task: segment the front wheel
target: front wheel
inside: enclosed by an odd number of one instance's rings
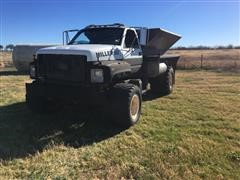
[[[133,84],[129,83],[119,83],[114,86],[111,91],[112,110],[113,120],[117,123],[124,126],[129,126],[133,125],[137,123],[140,117],[141,110],[142,98],[141,91],[139,87]]]

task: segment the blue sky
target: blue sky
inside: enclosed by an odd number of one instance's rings
[[[102,0],[104,1],[91,0],[86,1],[68,0],[0,0],[0,44],[6,45],[11,43],[16,44],[38,43],[39,44],[58,44],[62,43],[62,31],[66,29],[71,29],[82,28],[89,24],[102,24],[120,22],[130,26],[160,27],[182,35],[183,38],[176,44],[177,46],[206,45],[212,46],[219,45],[227,45],[229,44],[240,45],[240,0],[184,0],[180,1],[172,0],[134,0],[130,1],[124,0]]]

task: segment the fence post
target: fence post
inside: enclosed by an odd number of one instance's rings
[[[201,65],[200,67],[202,70],[203,66],[203,54],[201,54]]]
[[[237,61],[235,59],[234,64],[234,68],[238,69],[237,68]]]

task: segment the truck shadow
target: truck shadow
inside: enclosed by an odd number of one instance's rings
[[[104,114],[107,111],[102,111],[102,109],[90,108],[81,109],[78,107],[72,107],[62,108],[50,114],[37,114],[30,111],[24,102],[20,102],[0,107],[0,160],[6,160],[18,158],[23,158],[30,155],[33,155],[37,152],[41,152],[46,148],[54,144],[61,144],[77,148],[95,143],[112,137],[127,129],[112,123],[111,119],[104,118]],[[149,101],[160,96],[153,95],[149,90],[143,97],[143,101]]]
[[[73,110],[64,109],[60,112],[56,112],[51,114],[42,115],[31,113],[24,102],[20,102],[6,106],[0,107],[0,160],[6,160],[25,157],[42,151],[53,144],[62,144],[77,148],[107,139],[125,130],[127,128],[121,128],[107,120],[94,114],[99,114],[90,110],[88,112]]]
[[[0,71],[0,76],[10,76],[15,75],[13,76],[22,75],[27,75],[30,73],[28,72],[21,72],[14,70],[10,70],[6,71]]]
[[[152,100],[166,96],[165,94],[155,94],[150,90],[147,91],[143,94],[142,99],[144,101],[152,101]]]

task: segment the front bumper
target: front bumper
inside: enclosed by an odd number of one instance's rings
[[[34,82],[30,83],[26,83],[26,96],[30,95],[32,96],[36,96],[43,97],[51,99],[60,99],[70,101],[76,101],[91,104],[99,104],[103,103],[107,100],[108,92],[101,89],[97,87],[93,87],[75,86],[64,85],[56,84],[46,84],[37,82]]]

